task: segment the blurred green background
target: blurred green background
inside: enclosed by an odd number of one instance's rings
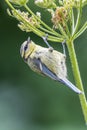
[[[4,1],[5,0],[0,0],[0,130],[55,130],[86,130],[87,128],[86,128],[81,108],[79,100],[78,95],[63,85],[61,85],[61,84],[51,80],[52,79],[42,77],[31,71],[29,67],[25,64],[20,55],[20,47],[21,45],[27,38],[29,36],[38,44],[42,46],[46,46],[42,39],[31,33],[22,32],[17,26],[18,22],[14,19],[8,16],[6,10],[7,6]],[[87,31],[85,31],[85,33],[75,41],[75,47],[79,65],[82,78],[85,91],[87,97]],[[68,52],[67,54],[67,60],[68,76],[70,80],[74,83],[72,72],[68,55]],[[49,25],[49,16],[46,12],[46,11],[41,10],[43,14],[43,18]],[[83,11],[82,23],[83,22],[87,19],[87,7],[85,7]],[[60,51],[62,51],[62,46],[59,44],[55,43],[51,43],[51,45],[55,48]],[[34,11],[39,11],[40,9],[41,8],[33,7],[33,0],[30,0],[30,8]],[[67,47],[66,50],[67,52]]]

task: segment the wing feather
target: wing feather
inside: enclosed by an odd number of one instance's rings
[[[36,65],[40,68],[38,69],[42,72],[41,73],[49,77],[54,80],[58,81],[64,84],[75,92],[79,94],[80,94],[84,93],[80,90],[67,79],[66,78],[62,79],[59,77],[54,73],[50,70],[49,69],[46,65],[42,63],[40,59],[36,59],[35,64],[36,62]]]

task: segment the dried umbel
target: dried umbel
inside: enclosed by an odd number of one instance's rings
[[[19,10],[16,10],[16,13],[14,10],[10,11],[9,8],[7,11],[9,15],[16,18],[19,22],[18,26],[22,31],[31,32],[32,31],[29,26],[29,23],[32,27],[33,26],[37,28],[41,27],[40,26],[40,22],[38,20],[37,21],[33,15],[29,15],[29,14],[30,13]],[[36,16],[39,18],[41,18],[41,16],[40,12],[36,12]],[[22,17],[23,18],[20,17],[21,15]],[[23,21],[24,18],[25,21]],[[26,21],[27,24],[25,24]],[[18,16],[18,14],[19,14],[19,15]]]
[[[31,17],[27,17],[26,20],[28,23],[37,28],[41,27],[40,26],[40,25],[39,21],[34,18],[34,16],[29,16]],[[20,22],[18,25],[18,26],[22,31],[31,32],[32,31],[29,27],[27,23],[25,26],[24,22]],[[37,15],[38,15],[38,14],[37,13]]]
[[[52,21],[54,25],[54,28],[58,28],[58,25],[61,24],[64,28],[65,26],[65,24],[68,20],[68,10],[64,7],[57,7],[57,8],[52,16]]]

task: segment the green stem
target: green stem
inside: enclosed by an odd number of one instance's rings
[[[81,28],[73,37],[73,39],[75,39],[81,35],[87,28],[87,22],[85,22],[85,23]]]
[[[40,25],[40,29],[46,33],[49,34],[59,37],[60,38],[65,36],[61,35],[61,37],[60,37],[56,35],[54,35],[54,33],[52,31],[48,30],[45,28],[41,26]]]
[[[73,33],[74,34],[77,32],[80,24],[82,13],[82,0],[80,0],[80,6],[77,11],[77,18],[75,26]]]
[[[59,23],[58,28],[59,26],[59,30],[64,37],[65,39],[64,40],[68,39],[68,37],[65,31],[61,25]]]
[[[71,24],[72,22],[71,27],[71,33],[73,36],[74,31],[74,27],[75,23],[74,18],[74,12],[72,8],[71,13]]]
[[[79,69],[78,65],[75,51],[73,41],[71,40],[69,41],[67,41],[67,45],[69,53],[72,66],[72,68],[75,80],[76,84],[76,85],[79,89],[83,91],[83,94],[79,94],[79,97],[82,109],[84,117],[86,123],[87,125],[87,105],[86,98],[83,87],[81,78]]]

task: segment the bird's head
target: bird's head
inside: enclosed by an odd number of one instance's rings
[[[28,58],[32,53],[35,48],[35,43],[34,42],[29,39],[31,38],[28,38],[28,40],[24,42],[23,43],[21,46],[20,51],[21,57],[26,61]]]

